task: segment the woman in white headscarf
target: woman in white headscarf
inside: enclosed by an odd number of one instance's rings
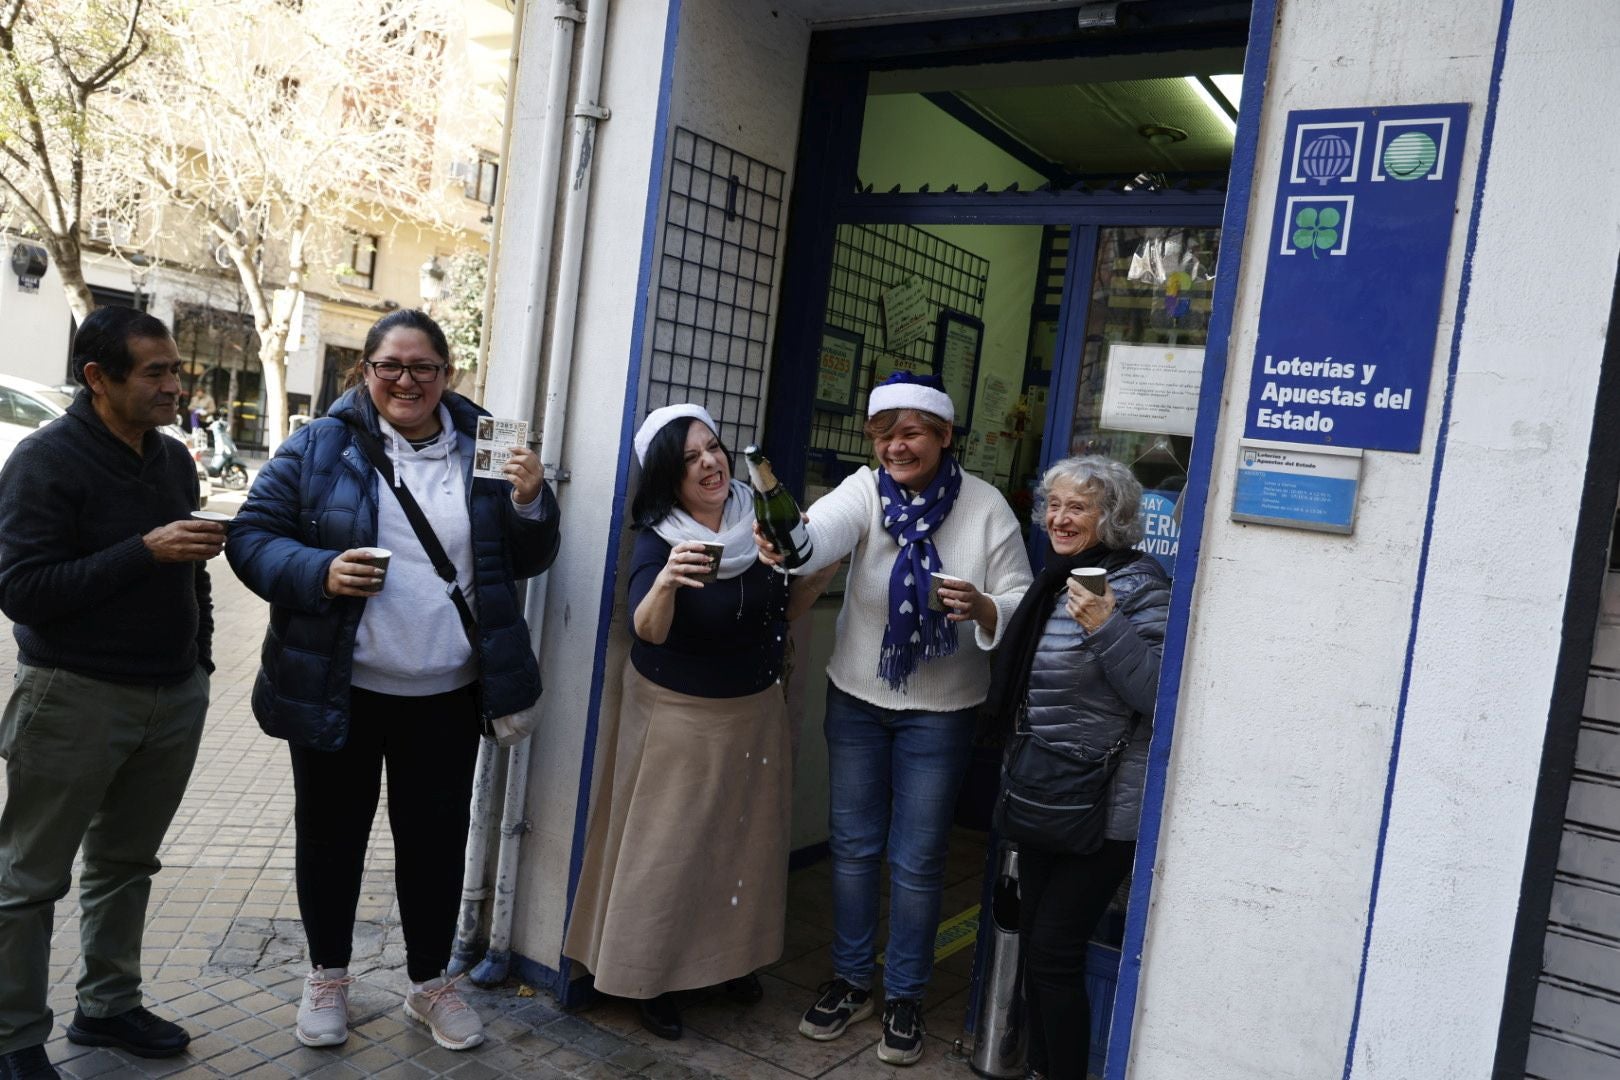
[[[763,992],[753,971],[775,961],[782,953],[792,789],[791,746],[780,682],[788,620],[809,607],[832,573],[791,580],[756,559],[751,490],[731,475],[730,458],[707,411],[686,403],[654,410],[634,438],[643,476],[630,508],[636,536],[629,574],[632,643],[625,672],[617,738],[603,752],[589,821],[585,859],[564,950],[593,973],[598,991],[638,1001],[644,1026],[662,1038],[680,1038],[682,1027],[674,992],[718,985],[739,1002],[757,1002]],[[724,547],[715,568],[705,544]]]

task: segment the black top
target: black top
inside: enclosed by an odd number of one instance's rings
[[[210,672],[213,623],[209,580],[204,563],[158,563],[141,538],[148,531],[186,516],[197,507],[196,467],[183,444],[154,430],[146,431],[140,455],[107,429],[82,391],[65,415],[21,441],[0,473],[0,608],[12,621],[22,663],[42,667],[58,667],[94,678],[127,684],[172,685],[190,677],[199,663]]]
[[[782,574],[757,561],[738,577],[706,583],[702,589],[680,588],[676,593],[673,619],[664,645],[651,645],[634,636],[633,615],[669,558],[671,546],[649,529],[637,534],[631,561],[628,602],[632,618],[631,661],[642,676],[664,688],[695,697],[724,698],[747,696],[765,689],[780,678],[785,644],[788,585]]]

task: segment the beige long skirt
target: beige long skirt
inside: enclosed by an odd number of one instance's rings
[[[594,973],[598,991],[641,1000],[664,992],[713,985],[775,962],[782,954],[790,832],[792,775],[790,739],[780,685],[743,698],[696,698],[664,689],[643,677],[627,662],[617,738],[602,762],[589,816],[585,857],[564,951]]]

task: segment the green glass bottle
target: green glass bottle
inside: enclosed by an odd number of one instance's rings
[[[751,481],[756,520],[767,538],[783,556],[782,566],[791,569],[802,565],[812,557],[813,547],[796,500],[775,477],[771,465],[757,446],[750,445],[744,449]]]

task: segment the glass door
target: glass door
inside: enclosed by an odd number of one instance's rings
[[[1178,496],[1185,484],[1204,346],[1207,342],[1219,240],[1219,227],[1107,226],[1084,230],[1095,234],[1089,277],[1082,292],[1072,281],[1069,294],[1080,333],[1067,346],[1053,406],[1054,436],[1043,448],[1046,464],[1071,454],[1104,454],[1126,463],[1147,489]]]

